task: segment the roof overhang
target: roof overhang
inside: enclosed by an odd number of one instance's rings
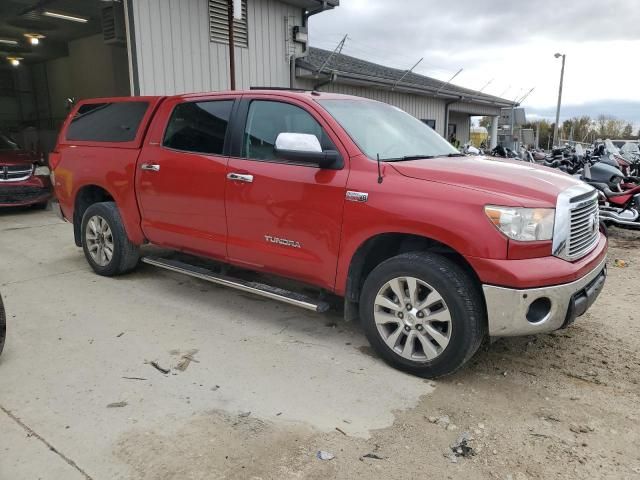
[[[307,9],[311,9],[321,7],[326,3],[326,8],[331,8],[339,6],[339,0],[328,0],[324,1],[320,0],[280,0],[284,3],[298,7]]]
[[[464,94],[457,92],[452,92],[444,88],[438,88],[404,82],[398,83],[394,80],[332,69],[331,74],[337,75],[337,82],[342,83],[360,86],[366,86],[401,92],[438,98],[446,101],[469,102],[500,108],[512,107],[518,104],[504,100],[488,98],[471,94]],[[308,64],[302,59],[298,59],[296,73],[297,77],[302,79],[325,80],[331,76],[325,73],[319,74],[312,65]]]

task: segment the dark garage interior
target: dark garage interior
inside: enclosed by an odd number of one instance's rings
[[[11,137],[26,149],[47,154],[54,146],[57,133],[73,102],[86,98],[130,95],[130,87],[124,7],[122,1],[82,0],[1,0],[0,5],[0,132]]]

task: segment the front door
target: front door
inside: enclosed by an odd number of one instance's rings
[[[348,174],[348,158],[334,133],[330,131],[320,115],[304,103],[290,99],[275,101],[258,97],[243,97],[241,122],[243,127],[241,145],[233,146],[239,150],[229,159],[227,180],[226,203],[228,234],[228,255],[231,262],[255,269],[262,269],[330,289],[334,286],[341,231],[346,182]],[[338,150],[346,161],[342,170],[325,170],[312,165],[297,164],[278,158],[274,151],[276,137],[283,132],[315,134],[324,150]]]
[[[137,164],[136,180],[139,204],[142,216],[142,228],[149,241],[156,244],[225,260],[227,235],[224,202],[228,156],[226,152],[228,127],[234,100],[228,97],[217,97],[212,99],[194,101],[178,99],[168,101],[155,116],[159,119],[170,119],[161,123],[152,125],[148,144],[144,146]]]

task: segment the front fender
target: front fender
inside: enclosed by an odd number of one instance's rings
[[[462,187],[404,177],[388,168],[382,184],[377,184],[377,173],[357,175],[357,185],[349,185],[349,190],[369,193],[367,202],[346,202],[345,207],[342,239],[336,277],[336,294],[344,295],[351,261],[358,250],[367,240],[381,234],[391,233],[408,234],[434,240],[449,247],[464,256],[498,259],[507,259],[508,240],[496,230],[484,213],[484,205],[492,203],[488,193]]]

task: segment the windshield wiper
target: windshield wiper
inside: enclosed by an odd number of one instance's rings
[[[435,157],[432,155],[411,155],[409,156],[405,156],[396,158],[392,158],[384,159],[384,161],[389,162],[408,161],[413,160],[426,159],[430,159]]]
[[[465,155],[461,153],[451,153],[446,155],[448,157],[464,157]]]

